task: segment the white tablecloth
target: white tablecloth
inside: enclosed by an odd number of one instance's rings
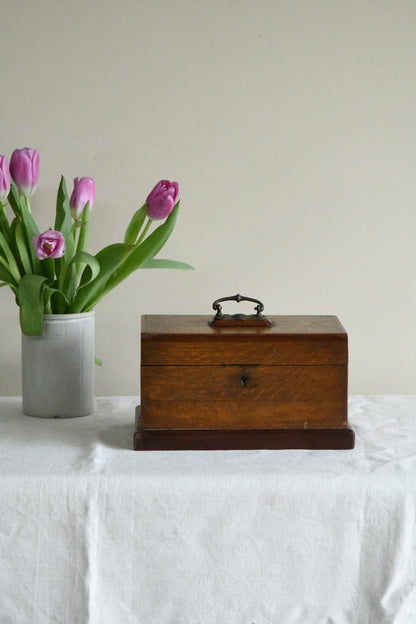
[[[356,432],[356,449],[347,451],[299,451],[139,452],[132,450],[136,397],[98,398],[94,416],[70,420],[44,420],[22,416],[19,398],[0,399],[0,623],[7,624],[414,624],[416,620],[416,396],[363,397],[354,395],[349,402],[349,419]]]

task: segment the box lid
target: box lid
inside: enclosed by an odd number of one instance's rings
[[[141,362],[142,366],[161,365],[192,365],[196,366],[217,365],[346,365],[348,361],[348,339],[346,331],[336,316],[326,315],[284,315],[267,317],[272,321],[272,327],[247,327],[243,325],[234,327],[213,327],[209,324],[213,317],[205,315],[142,315],[141,350]]]

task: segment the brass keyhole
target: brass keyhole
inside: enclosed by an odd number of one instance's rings
[[[248,378],[244,375],[240,377],[240,382],[243,387],[245,387],[247,384]]]

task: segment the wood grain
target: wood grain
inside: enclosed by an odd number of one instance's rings
[[[275,316],[270,317],[274,324],[272,328],[213,328],[209,326],[209,316],[178,315],[142,316],[141,357],[141,365],[213,365],[236,364],[292,365],[296,364],[313,365],[344,365],[348,363],[347,334],[336,317],[324,316],[300,317],[289,317]]]
[[[347,388],[345,367],[339,366],[218,366],[175,366],[142,367],[141,395],[143,426],[153,428],[240,428],[309,427],[342,426],[347,423]]]

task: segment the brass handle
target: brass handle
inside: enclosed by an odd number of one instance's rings
[[[234,296],[225,297],[218,299],[212,303],[212,307],[217,313],[215,318],[219,319],[223,317],[222,310],[220,303],[226,301],[235,301],[239,303],[242,301],[248,301],[253,302],[259,304],[254,308],[257,312],[256,316],[259,317],[264,309],[263,303],[258,300],[253,298],[247,297],[238,294]],[[240,316],[245,316],[244,314]]]
[[[261,314],[263,313],[264,307],[263,303],[257,299],[256,299],[238,294],[237,295],[220,298],[213,302],[212,306],[216,313],[214,317],[210,322],[210,326],[239,326],[243,324],[246,326],[254,327],[258,326],[265,327],[269,327],[273,325],[271,321]],[[241,314],[227,315],[223,314],[221,303],[225,301],[235,301],[239,303],[242,301],[249,301],[257,304],[255,307],[256,314],[249,315]]]

